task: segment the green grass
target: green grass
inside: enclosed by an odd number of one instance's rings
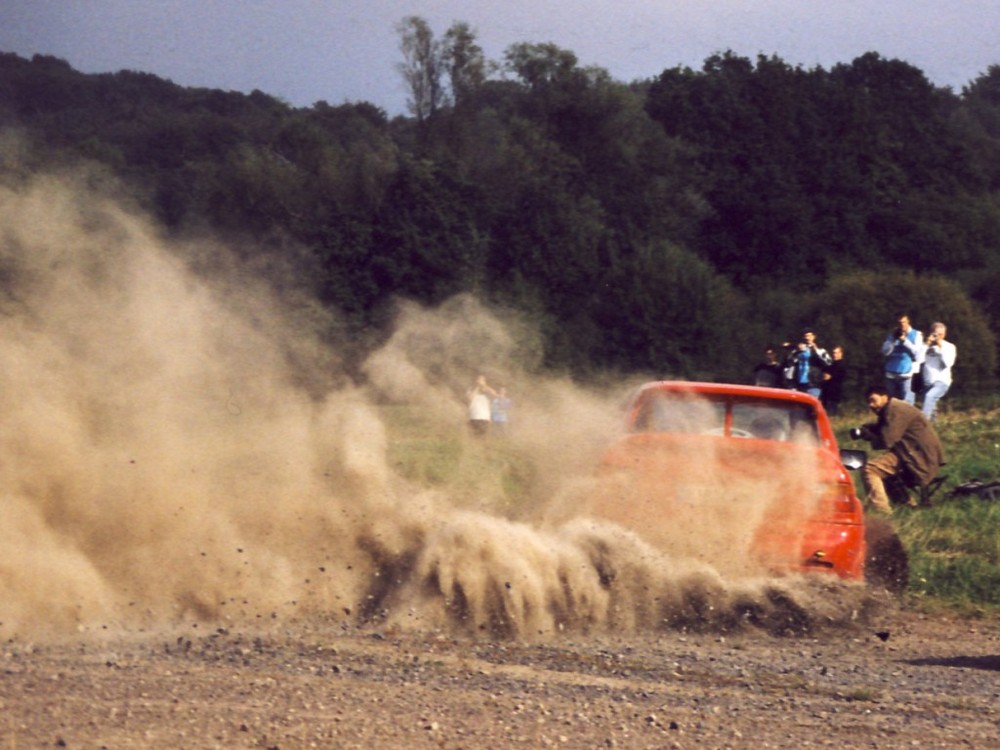
[[[389,438],[388,459],[396,473],[417,486],[430,489],[446,490],[450,500],[460,507],[485,511],[509,518],[522,517],[530,500],[534,464],[519,453],[514,444],[500,437],[474,438],[465,433],[466,423],[436,423],[405,407],[387,407],[382,412]]]
[[[932,600],[931,604],[944,605],[971,612],[987,608],[1000,614],[1000,504],[972,498],[946,499],[930,510],[901,510],[895,520],[897,529],[910,554],[911,578],[909,593],[914,600]]]
[[[947,463],[941,473],[948,477],[934,498],[934,507],[927,509],[898,508],[892,521],[909,553],[911,574],[907,603],[915,608],[953,611],[957,613],[1000,615],[1000,503],[981,500],[976,497],[955,497],[950,494],[953,488],[972,479],[1000,480],[1000,409],[996,398],[960,409],[948,409],[940,415],[935,425],[944,446]],[[842,447],[865,448],[864,444],[847,440],[848,429],[872,418],[861,410],[835,419],[834,426]],[[860,475],[855,480],[860,492]]]

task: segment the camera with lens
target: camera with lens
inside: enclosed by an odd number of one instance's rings
[[[850,428],[849,433],[851,440],[858,440],[863,439],[864,435],[864,430],[860,427],[853,427],[855,428]]]

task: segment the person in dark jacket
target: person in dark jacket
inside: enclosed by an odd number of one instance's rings
[[[838,413],[843,394],[844,382],[846,378],[846,364],[843,357],[843,348],[839,345],[832,348],[832,361],[823,374],[821,401],[829,416],[834,416]]]
[[[883,481],[889,476],[900,476],[905,484],[926,487],[937,475],[944,462],[943,448],[932,425],[917,408],[898,398],[890,397],[885,386],[877,385],[866,390],[868,408],[877,415],[877,421],[860,427],[860,437],[871,442],[873,448],[886,451],[868,461],[863,474],[869,504],[878,511],[891,515],[892,509]]]
[[[783,387],[784,383],[784,368],[781,362],[779,361],[777,352],[773,346],[767,346],[764,353],[764,360],[755,366],[752,373],[754,385],[768,387]]]

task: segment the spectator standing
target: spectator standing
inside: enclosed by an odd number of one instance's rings
[[[756,365],[753,370],[753,381],[754,385],[767,387],[783,387],[784,383],[784,367],[779,360],[776,350],[772,345],[765,348],[764,356],[764,360]]]
[[[934,322],[931,327],[927,339],[922,375],[924,390],[923,394],[922,413],[929,421],[934,419],[938,402],[948,391],[952,383],[952,371],[957,355],[957,349],[954,344],[946,340],[947,328],[943,322]]]
[[[839,410],[839,405],[842,400],[844,382],[846,378],[846,364],[844,360],[843,346],[836,345],[832,350],[832,361],[823,374],[822,393],[821,400],[825,409],[830,416],[835,416]]]
[[[901,313],[897,318],[897,327],[887,335],[882,345],[882,353],[885,359],[884,371],[887,391],[893,397],[904,401],[913,406],[915,399],[915,394],[913,390],[913,378],[919,372],[924,356],[924,342],[921,332],[913,328],[908,313]]]
[[[491,402],[491,427],[494,432],[498,434],[503,435],[507,433],[509,422],[509,413],[512,407],[512,400],[507,396],[506,387],[500,386]]]
[[[821,397],[822,387],[822,374],[831,363],[832,359],[826,350],[817,345],[814,327],[805,327],[802,332],[801,340],[792,351],[786,364],[791,366],[792,385],[794,389],[808,393],[817,398]]]
[[[469,425],[473,435],[482,436],[488,434],[491,423],[491,406],[490,397],[497,395],[495,391],[489,386],[484,375],[479,375],[475,384],[467,393]]]
[[[906,484],[916,483],[924,487],[934,480],[944,462],[943,450],[939,439],[932,425],[917,408],[891,396],[884,386],[872,386],[866,391],[867,406],[877,417],[877,421],[860,427],[860,437],[870,442],[873,448],[887,451],[868,461],[863,472],[868,502],[878,511],[891,515],[892,510],[884,484],[884,479],[890,476],[901,476]]]

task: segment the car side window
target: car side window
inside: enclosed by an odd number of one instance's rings
[[[793,442],[806,444],[817,444],[819,441],[819,435],[815,411],[807,407],[799,407],[791,413],[790,425],[791,427],[791,439]]]
[[[734,403],[732,426],[734,434],[747,434],[752,438],[789,442],[815,442],[817,435],[815,416],[811,409],[799,404],[787,404],[775,402],[756,401]]]
[[[736,403],[733,407],[733,413],[732,426],[734,433],[760,439],[783,441],[788,440],[789,430],[789,419],[787,411],[781,404],[751,403]]]

